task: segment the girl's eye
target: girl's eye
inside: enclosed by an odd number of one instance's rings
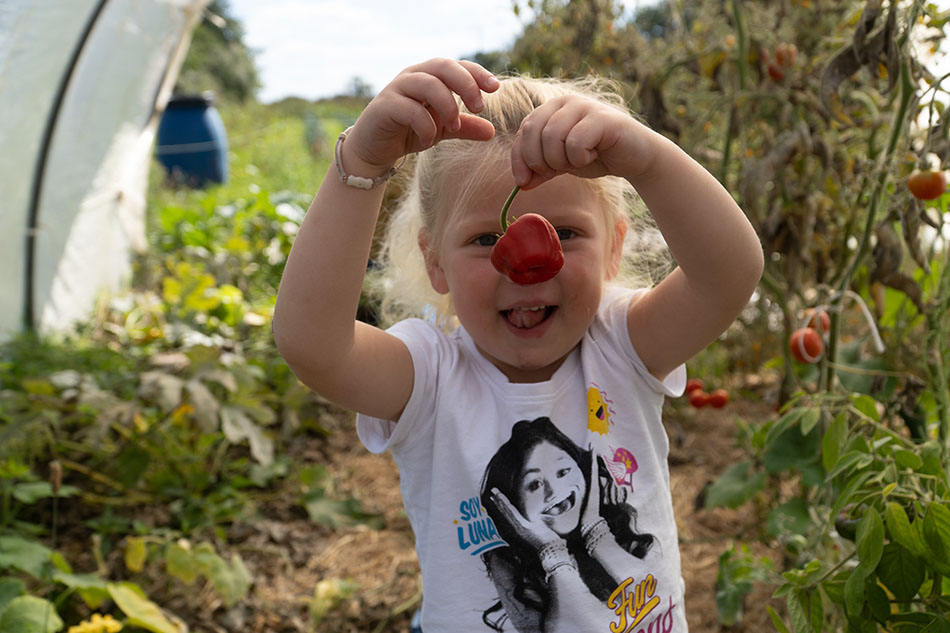
[[[571,469],[568,467],[564,467],[566,468],[559,469],[557,472],[557,476],[558,478],[562,478],[566,476],[570,473]]]
[[[541,487],[541,483],[539,479],[535,479],[527,482],[526,488],[529,492],[533,492],[537,490]]]
[[[576,235],[573,229],[565,228],[559,228],[555,230],[560,241],[564,241],[570,239]]]
[[[472,242],[478,246],[491,247],[497,242],[499,236],[495,234],[485,234],[477,237]]]

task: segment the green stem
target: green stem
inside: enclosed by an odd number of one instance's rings
[[[500,218],[501,232],[505,233],[510,225],[508,218],[508,212],[514,198],[520,189],[520,186],[516,185],[512,191],[503,206]]]
[[[891,161],[904,130],[908,112],[915,90],[908,62],[904,61],[901,66],[901,84],[900,100],[886,148],[879,158],[877,172],[878,176],[874,191],[871,198],[864,229],[856,254],[840,279],[832,303],[834,308],[843,300],[844,292],[850,285],[852,278],[869,252],[871,239],[878,210],[882,204],[885,196],[889,179]],[[833,361],[836,357],[839,328],[836,311],[832,311],[827,357]],[[829,390],[834,387],[835,370],[826,363],[821,378],[820,389]]]
[[[744,92],[746,88],[747,66],[748,62],[747,43],[747,38],[739,4],[739,0],[731,0],[731,6],[735,25],[737,45],[737,56],[736,60],[738,72],[738,93]],[[720,179],[723,185],[728,187],[728,168],[731,160],[733,141],[733,130],[737,125],[738,114],[735,93],[733,95],[726,129]]]

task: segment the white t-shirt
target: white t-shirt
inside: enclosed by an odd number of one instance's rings
[[[447,335],[423,320],[408,319],[388,330],[407,344],[414,366],[414,389],[398,423],[359,415],[356,422],[360,439],[371,452],[390,450],[399,469],[403,501],[415,535],[423,582],[422,628],[425,633],[551,630],[556,623],[548,581],[531,554],[511,533],[482,486],[498,488],[524,516],[535,516],[565,537],[587,595],[556,596],[570,606],[570,615],[561,614],[577,632],[684,633],[687,629],[683,603],[684,592],[667,465],[668,438],[660,418],[664,397],[680,395],[685,387],[686,370],[682,365],[661,382],[649,373],[631,345],[626,324],[626,309],[634,293],[608,291],[586,336],[548,382],[514,385],[479,352],[463,327]],[[619,578],[606,573],[586,552],[578,518],[583,511],[590,478],[591,449],[600,457],[600,515],[613,511],[608,535],[630,553],[618,558]],[[514,443],[519,441],[529,460],[511,460]],[[506,491],[499,481],[513,483]],[[574,573],[568,568],[553,573]]]

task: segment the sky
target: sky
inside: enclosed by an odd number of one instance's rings
[[[245,43],[257,53],[255,58],[262,84],[258,97],[266,104],[291,95],[313,100],[348,93],[356,77],[370,86],[372,93],[378,92],[397,74],[406,67],[433,57],[459,58],[481,51],[503,50],[512,44],[531,14],[527,9],[519,19],[512,10],[513,0],[412,0],[403,2],[391,0],[230,0],[231,13],[242,22],[246,32]],[[658,0],[630,0],[623,3],[628,11],[651,4]],[[950,0],[937,0],[936,4],[943,9],[950,7]],[[950,67],[945,59],[941,67]]]
[[[312,99],[335,96],[347,92],[356,76],[360,78],[376,92],[386,86],[393,77],[406,67],[433,57],[457,58],[480,51],[500,50],[512,43],[524,25],[514,14],[511,0],[414,0],[407,2],[386,0],[230,0],[232,14],[243,22],[246,32],[245,43],[257,52],[256,61],[263,85],[258,97],[264,102],[272,102],[291,95]]]

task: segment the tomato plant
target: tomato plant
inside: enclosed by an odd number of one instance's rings
[[[914,197],[923,200],[933,200],[942,196],[946,189],[946,179],[943,171],[935,170],[928,170],[924,171],[915,171],[907,178],[907,186]]]

